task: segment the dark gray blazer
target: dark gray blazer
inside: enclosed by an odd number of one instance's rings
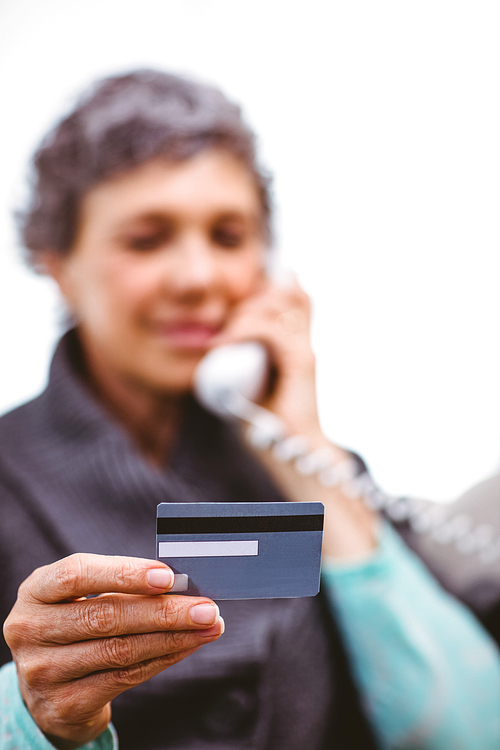
[[[144,460],[123,430],[93,398],[78,374],[83,364],[74,330],[64,336],[53,358],[48,387],[40,397],[0,418],[0,618],[3,623],[15,600],[17,587],[35,568],[77,551],[147,557],[155,557],[155,510],[158,502],[236,501],[251,502],[284,500],[265,472],[242,447],[233,429],[190,402],[180,438],[167,470],[156,469]],[[122,750],[215,750],[246,748],[277,750],[317,750],[321,748],[365,750],[375,746],[359,705],[336,627],[320,596],[312,599],[220,602],[220,608],[226,622],[226,635],[143,685],[123,694],[113,702],[113,717]],[[0,645],[0,664],[12,659],[3,639]]]

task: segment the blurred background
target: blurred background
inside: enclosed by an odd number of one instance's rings
[[[0,414],[38,393],[43,386],[62,314],[53,284],[24,268],[11,214],[25,202],[29,157],[43,133],[71,106],[76,94],[94,78],[150,65],[215,83],[240,103],[259,137],[262,160],[275,175],[277,248],[282,264],[294,270],[315,306],[313,336],[317,356],[320,411],[325,430],[331,438],[362,453],[380,484],[389,491],[448,501],[499,467],[500,459],[500,293],[500,6],[496,0],[348,0],[253,0],[245,3],[229,0],[0,0]]]

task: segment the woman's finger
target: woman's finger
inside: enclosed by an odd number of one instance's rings
[[[50,648],[44,647],[35,649],[22,661],[22,676],[24,681],[30,688],[39,689],[46,685],[67,682],[82,678],[93,673],[113,669],[124,669],[140,663],[195,649],[220,637],[224,630],[223,623],[220,618],[214,626],[200,631],[186,631],[146,634],[106,638],[100,640],[83,642]]]
[[[168,591],[173,585],[173,572],[165,565],[157,561],[137,558],[78,553],[37,569],[24,581],[19,590],[19,600],[49,604],[100,593],[113,592],[135,594],[155,594]]]
[[[266,340],[275,338],[277,333],[284,333],[280,329],[275,327],[275,322],[284,316],[291,319],[292,315],[301,321],[300,327],[294,326],[294,331],[303,330],[308,330],[310,315],[310,303],[307,295],[298,287],[283,289],[271,285],[262,293],[243,302],[235,311],[227,326],[213,341],[216,346],[236,340],[251,339],[261,339]],[[291,326],[287,326],[285,332],[288,333]]]
[[[55,708],[51,712],[51,722],[56,728],[52,730],[57,736],[72,737],[81,737],[81,726],[83,721],[87,724],[101,716],[104,707],[121,693],[146,681],[200,649],[201,645],[194,648],[142,662],[123,668],[94,673],[76,681],[66,683],[57,690],[57,699]],[[59,725],[63,731],[57,731]]]
[[[199,649],[202,644],[187,650],[163,656],[136,664],[129,667],[94,674],[82,679],[89,689],[94,685],[98,688],[105,700],[113,700],[116,696],[129,689],[145,682],[174,664],[179,662]]]
[[[124,635],[169,631],[200,630],[214,625],[219,617],[219,608],[210,599],[175,595],[146,596],[115,594],[105,594],[98,597],[45,606],[17,606],[5,625],[6,639],[11,649],[25,642],[39,643],[45,645],[59,645]]]

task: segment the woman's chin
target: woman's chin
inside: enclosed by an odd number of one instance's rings
[[[144,372],[143,379],[143,383],[148,384],[153,390],[167,394],[182,396],[192,392],[194,375],[197,366],[203,355],[201,351],[197,356],[187,357],[183,357],[181,361],[177,360],[167,364],[164,363],[156,368],[150,368],[148,373]]]

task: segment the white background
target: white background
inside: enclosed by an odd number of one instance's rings
[[[0,0],[0,412],[36,394],[45,383],[48,360],[58,332],[59,305],[51,282],[31,275],[22,265],[10,214],[24,202],[27,159],[42,134],[71,105],[75,93],[96,77],[141,66],[156,66],[214,82],[243,104],[247,117],[259,134],[263,160],[275,174],[279,248],[284,264],[292,267],[312,297],[321,413],[326,432],[336,441],[357,448],[368,460],[378,481],[389,490],[448,500],[497,468],[500,455],[499,257],[500,127],[500,6],[497,0],[307,0],[84,0]]]

